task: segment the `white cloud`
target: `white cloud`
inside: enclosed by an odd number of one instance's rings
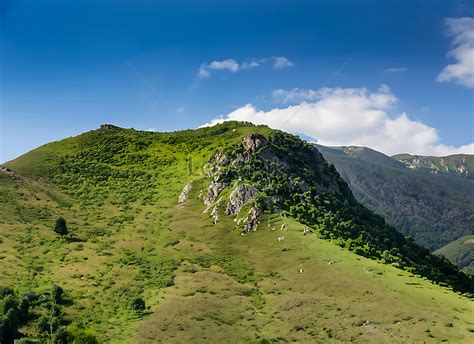
[[[239,68],[239,65],[235,60],[231,59],[225,59],[227,60],[219,61],[214,61],[210,63],[207,67],[209,70],[223,70],[227,69],[232,72],[237,72]]]
[[[199,67],[198,72],[198,77],[201,79],[209,78],[212,71],[220,71],[227,70],[231,72],[235,73],[242,70],[249,70],[260,67],[265,64],[269,63],[270,59],[268,58],[263,58],[259,59],[248,59],[241,63],[239,63],[233,59],[227,59],[219,61],[217,60],[212,62],[208,64],[203,64]],[[274,57],[273,60],[274,61],[273,65],[275,69],[280,69],[294,65],[288,58],[284,57]]]
[[[408,68],[404,67],[390,67],[392,68],[387,68],[386,67],[385,72],[390,73],[396,73],[403,72],[408,70]]]
[[[198,71],[198,76],[201,80],[202,79],[210,77],[210,72],[207,70],[205,65],[201,65]]]
[[[473,88],[474,88],[474,18],[468,17],[462,18],[448,18],[446,21],[449,36],[453,37],[453,42],[454,48],[447,55],[455,59],[456,63],[446,66],[438,76],[437,81],[441,82],[452,81],[458,84]]]
[[[268,111],[260,111],[250,103],[222,117],[213,120],[206,125],[212,125],[230,120],[247,121],[257,124],[265,124],[276,129],[282,128],[288,132],[302,134],[312,138],[318,143],[331,146],[352,145],[368,146],[389,155],[406,152],[415,154],[434,155],[442,155],[458,153],[474,153],[474,143],[460,147],[447,146],[441,143],[436,129],[421,122],[412,120],[404,113],[391,117],[387,112],[399,101],[387,85],[382,85],[377,91],[372,92],[365,88],[323,88],[315,91],[298,89],[298,92],[278,90],[277,94],[284,96],[295,94],[311,95],[313,102],[304,101],[298,105],[292,105],[282,108],[275,108]]]
[[[255,68],[260,67],[261,63],[261,62],[254,60],[249,60],[242,63],[242,64],[240,68],[249,70]]]
[[[156,128],[149,128],[145,131],[152,132],[156,132],[157,131]]]
[[[201,79],[210,77],[210,71],[215,70],[221,71],[224,70],[228,70],[235,73],[239,70],[239,65],[235,60],[231,59],[224,59],[226,60],[218,61],[214,61],[209,64],[205,64],[201,65],[198,71],[198,75]]]
[[[274,62],[273,67],[276,69],[281,69],[293,66],[293,63],[287,58],[283,56],[277,56],[279,57],[274,57]]]

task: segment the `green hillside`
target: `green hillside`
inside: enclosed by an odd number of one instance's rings
[[[474,235],[466,235],[444,246],[435,252],[437,254],[441,254],[447,258],[456,265],[463,271],[472,275],[474,274]]]
[[[383,215],[386,220],[405,234],[413,237],[415,241],[431,250],[435,250],[462,236],[474,233],[474,180],[453,174],[432,174],[425,171],[406,168],[404,164],[383,154],[364,147],[331,147],[317,146],[327,160],[334,164],[344,180],[348,183],[356,198],[363,204],[377,213]]]
[[[441,173],[458,175],[473,178],[474,174],[474,156],[466,154],[459,154],[442,157],[425,156],[405,154],[399,154],[392,157],[401,162],[411,169],[428,171],[435,174]]]
[[[144,132],[107,126],[78,136],[45,145],[6,164],[8,170],[0,171],[0,283],[0,330],[5,342],[21,336],[35,337],[45,341],[86,343],[101,342],[128,343],[185,342],[211,343],[220,342],[264,343],[275,342],[441,342],[471,343],[474,339],[473,303],[467,296],[474,292],[473,281],[445,260],[433,255],[402,235],[356,201],[347,185],[314,147],[293,136],[250,124],[230,122],[213,127],[170,133]],[[61,238],[53,229],[59,216],[66,220],[69,233]]]

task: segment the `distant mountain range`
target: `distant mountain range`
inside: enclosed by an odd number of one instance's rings
[[[459,154],[442,157],[425,156],[404,154],[393,155],[393,158],[401,162],[411,169],[428,171],[435,174],[443,173],[459,175],[471,178],[474,178],[474,156],[466,154]]]
[[[345,181],[349,184],[357,199],[372,210],[384,216],[389,223],[401,230],[404,234],[412,237],[420,244],[434,251],[465,235],[474,234],[474,156],[464,154],[445,157],[430,157],[402,154],[391,157],[366,147],[327,147],[318,145],[317,147],[328,161],[333,163]]]

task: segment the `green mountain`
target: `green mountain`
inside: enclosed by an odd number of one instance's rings
[[[347,182],[357,199],[368,208],[381,215],[392,225],[406,235],[413,237],[415,241],[431,250],[435,250],[463,236],[474,233],[474,180],[460,175],[443,173],[433,174],[421,169],[410,169],[397,160],[365,147],[331,147],[317,146],[327,161],[333,163],[343,179]]]
[[[403,154],[393,155],[393,158],[401,162],[411,169],[428,171],[435,174],[441,173],[452,174],[473,178],[474,176],[474,155],[460,154],[452,155],[444,157],[438,157]]]
[[[169,133],[143,132],[106,125],[97,130],[43,146],[7,163],[0,172],[0,307],[0,333],[5,343],[22,336],[46,341],[86,343],[229,342],[261,343],[280,342],[447,342],[468,343],[474,341],[473,304],[468,297],[474,293],[473,279],[462,273],[445,259],[434,255],[398,232],[381,218],[357,202],[348,186],[315,147],[291,135],[247,123],[230,122],[213,127]]]
[[[466,235],[450,243],[435,251],[436,254],[440,254],[444,256],[459,267],[463,271],[470,274],[474,274],[474,235]]]

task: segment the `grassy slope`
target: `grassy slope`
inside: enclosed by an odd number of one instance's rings
[[[100,206],[84,198],[82,202],[38,176],[47,176],[55,168],[57,149],[66,153],[83,146],[90,135],[112,135],[112,133],[95,133],[45,146],[8,164],[23,177],[23,182],[15,182],[5,175],[0,173],[0,256],[2,260],[0,283],[14,286],[20,290],[48,288],[52,282],[60,284],[75,302],[67,308],[67,316],[92,328],[101,341],[126,342],[168,340],[179,338],[201,342],[231,341],[246,342],[261,339],[339,341],[346,342],[352,338],[357,342],[430,341],[472,342],[474,325],[470,316],[474,310],[472,303],[448,290],[389,266],[357,256],[315,236],[302,236],[302,225],[276,215],[263,220],[258,231],[243,237],[236,231],[231,217],[226,217],[216,225],[202,211],[204,207],[196,197],[200,187],[195,187],[191,199],[185,207],[176,206],[176,199],[185,182],[202,177],[201,165],[213,151],[238,139],[255,128],[245,127],[215,135],[211,132],[198,139],[210,143],[206,150],[186,153],[181,149],[161,142],[147,148],[158,157],[174,156],[178,159],[174,165],[160,167],[154,180],[154,198],[150,201],[136,200],[124,206],[107,201],[120,195],[121,188],[112,189]],[[59,242],[51,230],[55,218],[61,215],[67,219],[75,240],[65,243]],[[127,309],[130,298],[142,294],[153,313],[140,317]],[[275,239],[281,235],[279,228],[281,223],[287,223],[286,240],[280,243]],[[188,155],[193,155],[193,165],[190,173]],[[142,134],[157,137],[169,134]],[[96,188],[90,185],[88,191],[95,192]],[[328,266],[330,260],[337,262]]]
[[[435,253],[443,255],[456,265],[462,270],[470,274],[474,274],[474,235],[466,235],[444,246],[435,252]]]

